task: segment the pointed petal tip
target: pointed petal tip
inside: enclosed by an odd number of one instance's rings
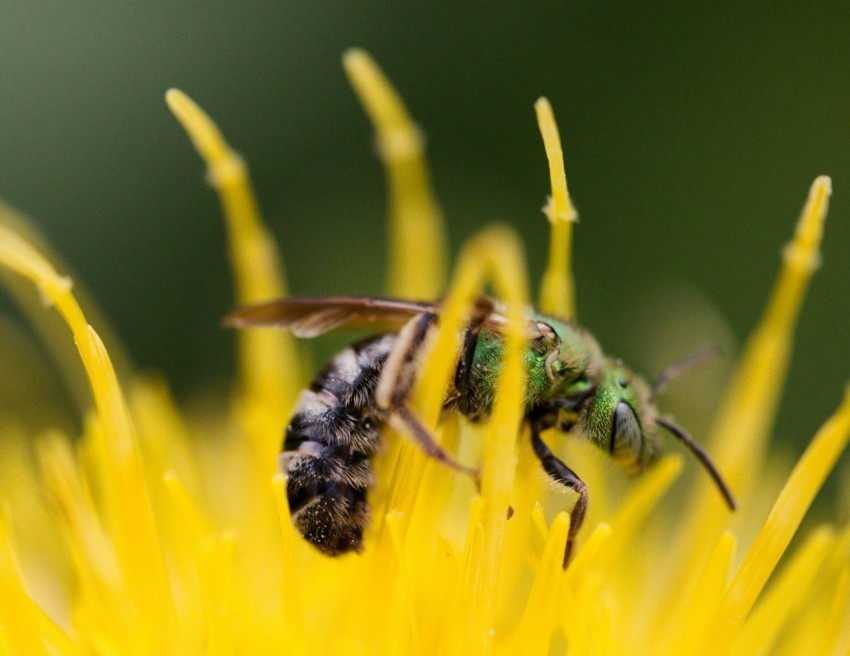
[[[372,61],[372,59],[368,53],[363,49],[358,47],[353,47],[343,51],[342,60],[343,66],[347,69],[352,66]]]
[[[825,174],[821,174],[815,179],[813,183],[813,188],[824,188],[827,194],[831,194],[832,190],[832,181],[831,176]]]
[[[184,116],[189,112],[199,109],[194,101],[184,92],[178,88],[172,87],[167,90],[164,97],[167,105],[172,113],[179,119]]]
[[[832,184],[830,176],[822,175],[814,179],[810,188],[808,197],[796,226],[794,237],[786,246],[784,252],[784,258],[787,263],[808,271],[815,271],[820,266],[820,247],[823,236],[823,230],[829,206],[829,201],[832,191]]]

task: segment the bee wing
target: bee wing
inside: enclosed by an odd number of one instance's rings
[[[369,297],[298,297],[278,299],[263,303],[236,308],[224,318],[225,325],[238,328],[253,327],[285,327],[299,337],[314,337],[336,329],[356,329],[373,327],[393,329],[399,329],[412,317],[422,313],[435,311],[436,307],[433,303],[428,303]]]
[[[223,321],[225,325],[236,328],[259,327],[281,327],[289,330],[298,337],[311,338],[333,330],[342,329],[354,330],[368,328],[399,329],[413,317],[426,312],[439,313],[439,304],[386,298],[345,296],[341,297],[299,297],[275,299],[267,302],[239,307],[226,315]],[[502,307],[491,299],[482,296],[476,300],[473,313],[484,327],[497,331],[503,331],[509,322],[502,312]],[[529,320],[529,337],[533,339],[541,334],[541,325],[539,321]]]

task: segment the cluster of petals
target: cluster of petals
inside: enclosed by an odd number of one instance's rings
[[[548,488],[523,434],[523,335],[512,327],[492,419],[480,426],[440,415],[442,396],[455,365],[459,327],[467,320],[471,300],[487,288],[504,300],[515,327],[530,301],[520,240],[506,227],[488,228],[465,244],[449,276],[443,220],[430,188],[420,132],[398,96],[368,55],[356,49],[345,54],[344,66],[374,125],[390,188],[388,295],[444,299],[440,332],[427,358],[412,402],[447,449],[482,463],[481,487],[427,457],[409,441],[387,433],[386,447],[376,460],[378,485],[369,493],[373,519],[361,554],[328,559],[305,543],[291,525],[283,476],[276,471],[282,427],[309,375],[294,339],[283,331],[246,331],[238,333],[239,372],[230,403],[186,412],[174,402],[162,380],[117,369],[71,284],[14,210],[0,205],[0,268],[31,284],[45,304],[33,304],[30,313],[58,312],[71,332],[92,392],[80,436],[54,430],[36,435],[0,420],[0,477],[4,511],[0,519],[0,651],[12,654],[734,654],[850,654],[850,527],[825,524],[801,536],[783,560],[804,516],[850,438],[850,394],[846,396],[790,471],[770,454],[769,435],[791,352],[794,327],[810,277],[815,270],[831,186],[827,176],[815,179],[763,316],[743,350],[706,444],[740,502],[733,516],[696,466],[674,452],[638,479],[611,486],[612,469],[591,456],[581,467],[594,504],[574,559],[565,571],[561,565],[573,497]],[[208,167],[208,179],[221,197],[239,305],[287,295],[282,259],[258,212],[244,161],[230,149],[214,123],[185,94],[172,89],[166,99]],[[552,196],[545,210],[552,230],[549,263],[540,288],[539,305],[543,311],[573,319],[575,304],[569,258],[575,214],[568,192],[560,141],[551,108],[544,98],[535,105],[550,168]],[[758,502],[766,481],[780,481],[768,507]]]

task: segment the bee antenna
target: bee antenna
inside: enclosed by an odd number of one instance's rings
[[[706,347],[683,357],[667,367],[659,376],[652,387],[650,399],[653,399],[663,392],[669,383],[682,375],[695,368],[712,361],[722,355],[722,350],[717,345]]]
[[[703,466],[713,480],[731,511],[736,510],[736,503],[729,489],[716,468],[705,451],[688,436],[680,427],[666,419],[657,416],[654,421],[660,426],[666,429],[687,446]]]

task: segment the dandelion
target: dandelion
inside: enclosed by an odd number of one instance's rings
[[[809,278],[815,269],[831,181],[821,176],[813,184],[764,316],[746,346],[707,444],[739,499],[739,512],[731,516],[708,481],[696,478],[679,505],[666,494],[685,470],[683,459],[672,454],[618,492],[593,458],[581,464],[594,501],[575,558],[566,571],[560,565],[570,523],[566,510],[551,515],[552,498],[522,432],[522,336],[509,328],[509,345],[492,419],[480,427],[438,414],[456,358],[458,328],[467,320],[469,302],[489,284],[517,320],[529,299],[518,237],[502,226],[485,230],[465,246],[450,278],[440,333],[424,365],[412,402],[443,445],[464,461],[482,461],[481,486],[429,459],[407,440],[390,434],[376,462],[379,483],[370,493],[373,519],[362,554],[333,559],[319,554],[293,532],[281,475],[275,472],[282,427],[308,377],[291,335],[273,330],[238,333],[240,371],[231,406],[193,414],[180,412],[162,380],[131,374],[119,378],[104,344],[79,305],[71,281],[60,273],[10,208],[0,208],[0,267],[31,283],[68,325],[90,385],[92,405],[78,437],[57,430],[36,435],[0,422],[3,512],[0,522],[0,643],[7,654],[472,654],[779,654],[850,653],[850,528],[827,524],[814,528],[778,567],[806,512],[850,437],[850,393],[813,439],[789,475],[766,446],[789,359],[794,326]],[[430,191],[421,135],[389,83],[365,53],[351,50],[344,58],[346,70],[375,125],[390,188],[391,294],[410,297],[436,297],[446,280],[442,220]],[[239,304],[286,294],[281,258],[259,218],[244,162],[229,148],[211,120],[183,93],[170,90],[167,104],[189,133],[223,202]],[[536,106],[551,171],[552,198],[546,209],[552,232],[550,260],[539,297],[542,310],[573,317],[575,305],[568,263],[573,219],[558,135],[550,105],[541,99]],[[760,481],[786,478],[766,517],[757,502]],[[574,495],[559,493],[553,501],[569,509]]]

